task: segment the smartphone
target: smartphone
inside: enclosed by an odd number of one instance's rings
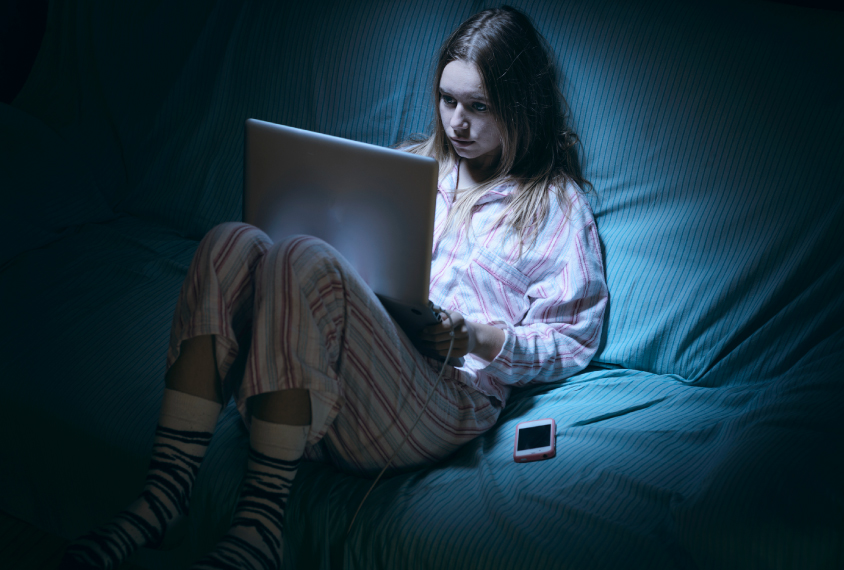
[[[555,437],[556,433],[555,419],[548,418],[518,423],[516,430],[513,458],[515,462],[527,462],[548,459],[554,457],[556,453]]]

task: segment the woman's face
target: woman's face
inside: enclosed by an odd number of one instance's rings
[[[439,112],[445,132],[459,156],[470,161],[477,161],[488,166],[494,164],[498,159],[502,145],[500,133],[491,113],[477,68],[474,64],[455,59],[446,65],[442,73],[439,86],[440,95],[439,104]]]

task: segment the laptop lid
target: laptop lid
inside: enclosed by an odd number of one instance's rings
[[[259,227],[275,242],[294,234],[314,235],[332,245],[350,262],[406,332],[436,322],[428,302],[438,168],[434,159],[373,145],[248,118],[246,122],[244,176],[243,221]]]

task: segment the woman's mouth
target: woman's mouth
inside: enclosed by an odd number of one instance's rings
[[[450,139],[455,146],[464,148],[472,144],[473,144],[474,141],[463,139],[459,139],[451,137],[450,138]]]

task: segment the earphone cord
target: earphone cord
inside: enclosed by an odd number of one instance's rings
[[[433,387],[426,400],[422,410],[402,441],[395,450],[366,493],[354,514],[345,535],[348,536],[355,521],[357,516],[366,500],[380,479],[391,464],[396,454],[403,446],[426,410],[433,394],[434,394],[444,373],[446,365],[450,358],[454,344],[455,339],[453,322],[448,311],[444,309],[439,309],[445,313],[452,324],[451,339],[448,351],[438,376]]]

